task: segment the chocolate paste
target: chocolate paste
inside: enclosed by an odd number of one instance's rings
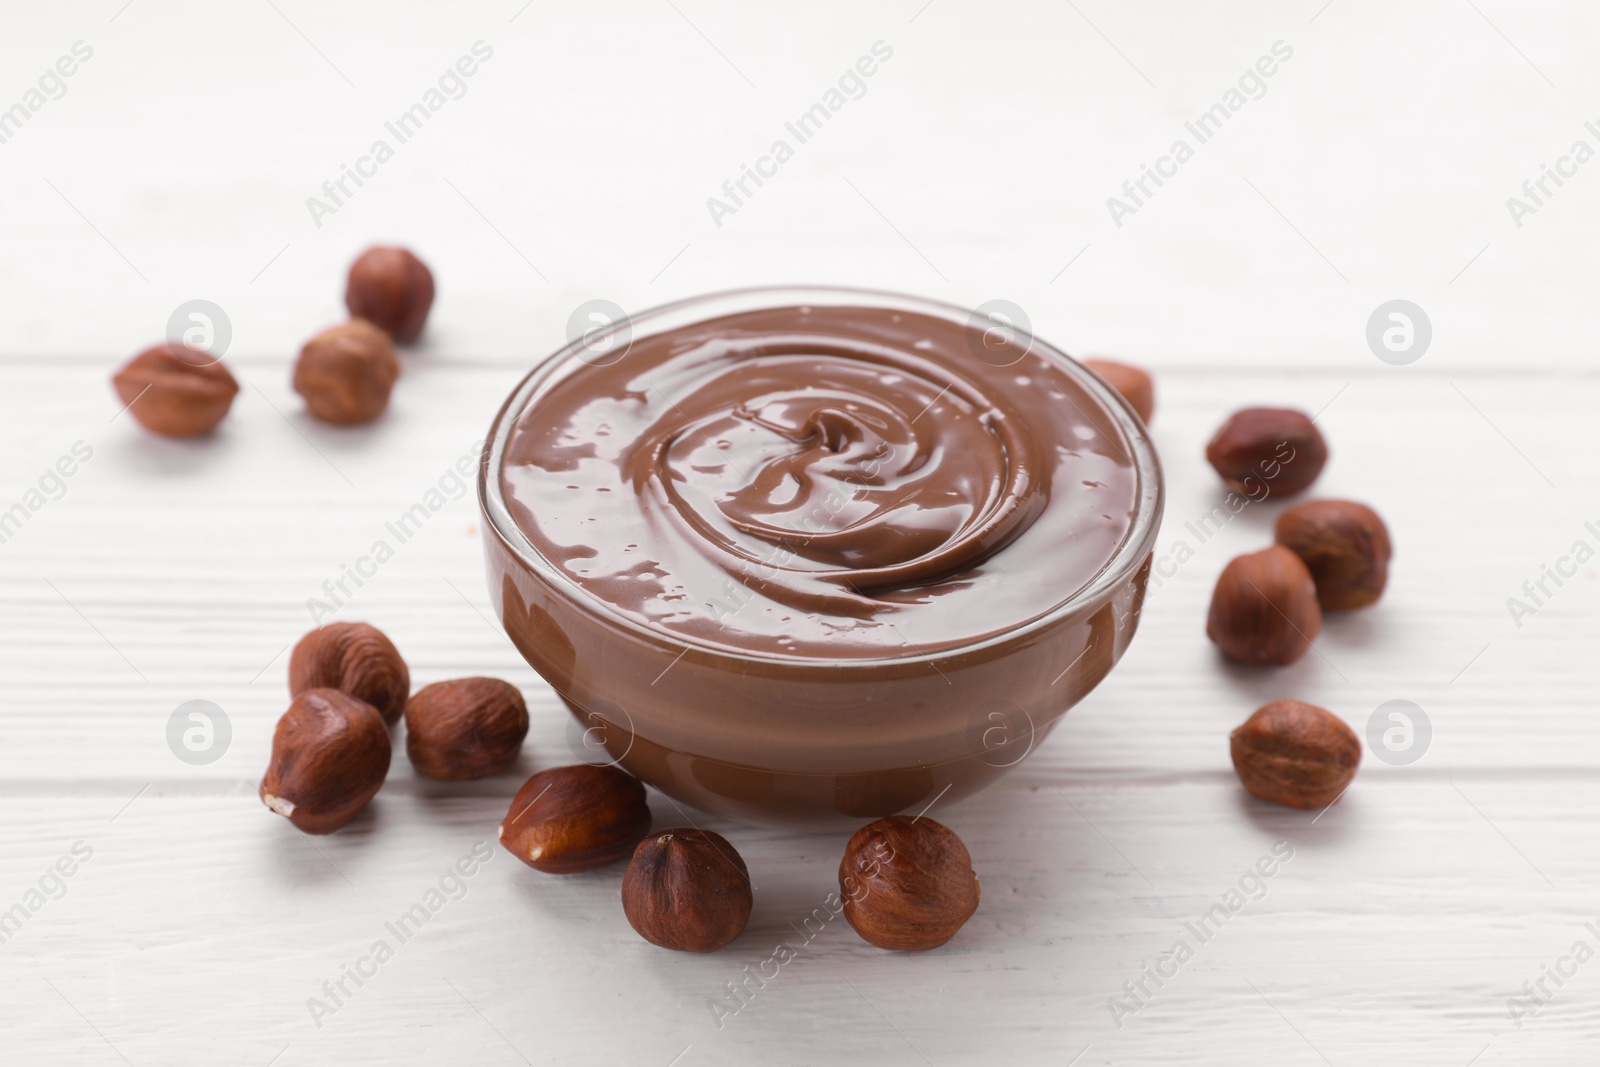
[[[499,473],[505,501],[530,543],[587,597],[639,624],[691,643],[779,658],[879,659],[922,654],[983,641],[1052,611],[1094,579],[1123,545],[1138,509],[1140,486],[1129,443],[1105,408],[1058,357],[1017,344],[992,346],[968,324],[888,307],[780,307],[730,315],[638,339],[620,358],[569,361],[535,394],[515,422]]]

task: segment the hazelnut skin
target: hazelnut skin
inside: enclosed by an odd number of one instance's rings
[[[1124,398],[1147,426],[1151,421],[1154,408],[1154,387],[1151,375],[1142,368],[1104,358],[1087,358],[1082,363],[1098,375],[1120,395]]]
[[[1299,659],[1319,634],[1322,620],[1311,575],[1299,557],[1280,545],[1237,557],[1225,567],[1216,584],[1210,606],[1206,634],[1231,659],[1246,665],[1287,665]]]
[[[149,348],[132,359],[113,375],[114,388],[125,407],[141,425],[152,432],[171,437],[192,437],[211,431],[226,415],[239,388],[231,373],[208,353],[182,344],[165,343]]]
[[[1374,510],[1356,502],[1336,500],[1315,500],[1287,508],[1276,520],[1275,540],[1301,558],[1312,575],[1323,611],[1348,611],[1376,603],[1385,588],[1392,551],[1388,529]]]
[[[1361,757],[1361,744],[1352,729],[1336,715],[1321,707],[1294,700],[1277,700],[1263,706],[1229,735],[1232,760],[1242,784],[1254,797],[1277,804],[1302,809],[1322,808],[1333,803],[1344,791],[1356,773]]]
[[[651,819],[643,783],[615,767],[580,764],[546,770],[532,776],[517,793],[499,830],[499,842],[518,859],[537,870],[554,874],[574,873],[606,866],[628,857],[650,829]]]
[[[393,386],[400,373],[400,364],[388,335],[368,321],[356,319],[328,329],[310,339],[303,347],[294,368],[292,383],[314,418],[338,425],[356,425],[374,420],[386,409]]]
[[[737,938],[746,926],[754,902],[747,866],[732,845],[718,833],[679,827],[653,834],[639,843],[623,877],[620,896],[629,924],[646,940],[658,946],[679,951],[703,953],[715,952]]]
[[[1269,493],[1291,495],[1306,489],[1320,475],[1328,456],[1327,445],[1311,418],[1299,410],[1261,407],[1243,409],[1232,414],[1210,441],[1206,450],[1206,459],[1232,489],[1253,499],[1260,499],[1260,487],[1265,485]]]
[[[410,680],[408,667],[391,641],[378,629],[366,623],[329,623],[304,635],[292,651],[289,667],[289,688],[292,696],[309,689],[321,687],[334,688],[372,704],[380,713],[384,722],[392,726],[401,716],[409,694]]]
[[[421,335],[435,296],[435,283],[430,269],[409,250],[397,247],[373,246],[362,253],[349,268],[346,292],[346,305],[352,317],[370,321],[386,332],[399,344],[412,344]]]
[[[501,773],[515,765],[529,728],[529,716],[523,696],[515,686],[501,680],[487,677],[472,677],[430,684],[412,695],[405,708],[407,756],[420,775],[443,781],[473,780]]]
[[[838,870],[844,917],[863,939],[879,948],[907,951],[934,949],[949,941],[978,908],[981,890],[966,847],[956,833],[932,819],[895,816],[877,820],[856,832],[848,842]]]
[[[297,694],[275,729],[269,765],[258,790],[265,805],[306,833],[328,834],[345,825],[363,810],[382,785],[391,761],[391,743],[385,724],[375,708],[363,701],[333,689],[315,688]]]

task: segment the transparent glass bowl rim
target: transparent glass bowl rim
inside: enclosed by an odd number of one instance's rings
[[[715,318],[764,309],[806,306],[867,307],[918,313],[969,325],[983,322],[974,312],[950,303],[881,290],[840,286],[765,286],[718,291],[657,306],[574,340],[538,363],[512,391],[496,416],[478,475],[479,501],[492,533],[526,567],[605,624],[624,629],[652,643],[692,649],[707,657],[784,666],[825,666],[833,670],[943,661],[1024,637],[1105,598],[1129,580],[1153,550],[1163,508],[1163,484],[1159,458],[1143,424],[1124,399],[1087,368],[1061,350],[1024,330],[1029,348],[1061,362],[1112,418],[1130,450],[1137,478],[1136,513],[1123,540],[1096,575],[1066,600],[1009,628],[964,643],[893,656],[868,658],[785,655],[738,650],[642,623],[590,593],[543,556],[514,519],[504,498],[501,473],[511,432],[538,391],[583,350],[628,329],[627,345],[643,334],[650,335]]]

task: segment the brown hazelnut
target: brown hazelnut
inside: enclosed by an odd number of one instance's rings
[[[845,918],[863,939],[879,948],[914,951],[936,948],[948,942],[977,909],[981,890],[966,847],[956,833],[932,819],[895,816],[877,820],[856,832],[847,845],[838,871]]]
[[[418,772],[426,778],[448,781],[478,779],[503,772],[514,766],[529,728],[529,716],[523,696],[515,686],[496,678],[472,677],[430,684],[416,692],[405,705],[407,755]]]
[[[1290,495],[1302,491],[1316,479],[1326,463],[1328,451],[1325,441],[1310,417],[1298,410],[1279,408],[1249,408],[1234,412],[1215,434],[1206,449],[1206,459],[1232,489],[1255,500],[1272,493]]]
[[[376,709],[364,701],[333,689],[313,688],[297,695],[276,726],[269,765],[258,790],[266,807],[288,819],[306,833],[327,834],[345,825],[363,810],[382,785],[391,761],[391,743],[386,727]]]
[[[239,388],[231,373],[208,353],[180,344],[162,343],[139,354],[117,371],[112,380],[116,393],[135,419],[148,430],[171,437],[193,437],[210,431],[225,417]]]
[[[1142,368],[1102,358],[1087,358],[1082,362],[1122,396],[1146,424],[1150,424],[1154,407],[1154,390],[1152,376]]]
[[[1224,568],[1213,591],[1206,628],[1207,636],[1231,659],[1247,665],[1288,665],[1303,656],[1321,630],[1321,615],[1311,575],[1299,557],[1280,545],[1237,557]]]
[[[1333,803],[1351,782],[1360,761],[1361,746],[1353,730],[1337,716],[1322,707],[1294,700],[1277,700],[1263,706],[1230,734],[1231,757],[1241,782],[1253,796],[1274,803],[1302,809],[1322,808]]]
[[[1369,606],[1378,600],[1385,588],[1392,551],[1387,528],[1375,511],[1363,504],[1338,500],[1315,500],[1287,508],[1276,520],[1275,540],[1299,556],[1312,575],[1323,611],[1344,611]]]
[[[517,793],[499,830],[500,844],[525,863],[545,873],[566,874],[602,867],[626,858],[649,831],[651,819],[643,783],[615,767],[580,764],[546,770],[532,776]]]
[[[700,953],[712,953],[736,939],[746,926],[754,902],[747,866],[732,845],[718,833],[681,827],[653,834],[639,843],[622,880],[621,899],[628,922],[644,939],[663,948]]]
[[[307,409],[318,419],[340,425],[354,425],[372,421],[385,410],[394,384],[400,373],[400,364],[388,335],[368,321],[356,319],[328,329],[310,339],[303,347],[293,370],[293,389],[305,398]]]
[[[366,250],[352,265],[349,271],[346,293],[346,304],[352,317],[368,320],[384,330],[399,344],[411,344],[421,335],[435,295],[434,279],[428,267],[409,250],[397,247],[376,246]]]
[[[289,688],[292,695],[317,687],[335,688],[376,706],[386,724],[393,725],[401,716],[409,694],[410,680],[407,665],[391,641],[378,629],[366,623],[329,623],[304,635],[292,652],[289,667]]]

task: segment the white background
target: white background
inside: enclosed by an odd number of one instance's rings
[[[11,6],[0,20],[0,109],[81,39],[94,55],[0,152],[0,511],[80,440],[94,455],[0,552],[0,909],[18,901],[77,840],[94,855],[0,950],[5,1060],[96,1064],[545,1063],[1578,1064],[1600,1031],[1600,962],[1587,962],[1520,1022],[1506,1004],[1600,922],[1596,567],[1587,564],[1518,626],[1506,605],[1600,521],[1594,467],[1597,163],[1583,167],[1518,227],[1505,204],[1600,118],[1599,13],[1575,2],[985,3],[951,0],[775,6],[683,0],[614,4],[108,0]],[[771,952],[833,887],[842,836],[803,837],[695,818],[735,841],[758,885],[749,931],[721,954],[695,959],[651,948],[628,929],[616,900],[620,869],[561,879],[536,875],[501,852],[320,1029],[306,1005],[496,824],[525,773],[570,761],[554,697],[505,641],[487,606],[473,498],[452,499],[338,614],[379,624],[409,658],[415,684],[483,672],[521,684],[536,719],[519,773],[458,788],[420,782],[400,754],[370,816],[314,842],[267,813],[254,796],[284,692],[285,650],[311,623],[306,603],[473,448],[511,384],[564,338],[567,315],[593,297],[634,309],[733,285],[791,282],[870,285],[973,304],[1008,298],[1069,352],[1114,354],[1157,370],[1155,433],[1170,479],[1161,554],[1185,539],[1197,554],[1151,594],[1140,635],[1120,668],[1001,786],[933,814],[965,836],[984,887],[981,910],[946,949],[918,956],[880,953],[836,921],[719,1030],[706,1003]],[[1370,501],[1388,518],[1398,549],[1389,593],[1376,609],[1329,621],[1314,655],[1275,673],[1225,667],[1201,632],[1210,585],[1228,557],[1266,544],[1277,504],[1250,509],[1203,546],[1184,530],[1221,496],[1199,452],[1228,410],[1263,401],[1317,411],[1334,456],[1316,492]],[[384,420],[340,431],[308,420],[287,379],[303,339],[341,318],[344,266],[374,240],[409,243],[434,266],[441,295]],[[1264,700],[1311,699],[1364,730],[1373,708],[1399,698],[1426,708],[1435,736],[1419,763],[1396,769],[1368,754],[1353,789],[1321,818],[1250,801],[1232,775],[1226,734]],[[119,414],[107,377],[195,297],[227,310],[239,400],[214,438],[165,442]],[[320,228],[305,205],[479,39],[495,50],[466,88]],[[1280,839],[1296,851],[1267,889],[1119,1028],[1107,1004]],[[1105,204],[1280,39],[1294,56],[1147,204],[1116,227]],[[878,40],[894,50],[866,87],[720,228],[705,206]],[[1366,347],[1367,316],[1394,297],[1425,308],[1435,340],[1415,365],[1387,366]],[[167,717],[192,698],[225,708],[234,738],[220,761],[191,768],[166,747]],[[659,825],[683,818],[655,796]]]

